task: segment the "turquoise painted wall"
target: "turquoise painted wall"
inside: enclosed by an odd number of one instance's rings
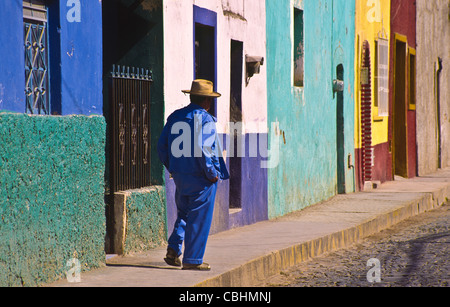
[[[102,266],[105,259],[104,246],[105,224],[104,184],[105,156],[104,148],[106,123],[103,116],[30,116],[22,114],[0,113],[0,286],[35,286],[64,276],[67,270],[66,263],[70,258],[77,258],[80,262],[82,271]]]
[[[343,59],[344,63],[346,80],[344,97],[345,157],[350,154],[354,155],[353,134],[354,111],[352,98],[353,84],[354,22],[354,1],[336,0],[314,1],[266,0],[268,109],[270,135],[269,142],[271,150],[275,146],[274,137],[279,139],[279,166],[268,170],[269,198],[269,218],[274,218],[303,208],[334,196],[337,192],[336,125],[336,99],[332,89],[332,82],[336,75],[336,66],[339,59]],[[304,26],[304,87],[293,87],[293,30],[292,25],[294,5],[303,10]],[[345,162],[346,191],[353,191],[353,170],[348,168]],[[279,129],[274,130],[271,123],[279,122]],[[343,51],[341,56],[338,45]]]

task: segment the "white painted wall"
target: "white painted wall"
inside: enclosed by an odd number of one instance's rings
[[[193,4],[217,13],[217,91],[221,93],[222,97],[218,99],[217,108],[218,120],[217,127],[219,133],[226,133],[230,115],[229,108],[230,102],[230,65],[231,39],[238,40],[243,42],[244,53],[253,56],[263,56],[266,60],[266,35],[265,12],[265,0],[163,0],[164,28],[164,85],[166,118],[174,111],[189,104],[189,97],[183,94],[181,90],[190,88],[193,74]],[[254,75],[246,87],[245,82],[245,76],[243,76],[243,91],[242,95],[243,115],[245,133],[267,133],[267,114],[266,63],[264,63],[259,74]],[[224,10],[233,12],[243,17],[245,21],[237,16],[224,15]],[[242,73],[245,74],[245,66]]]

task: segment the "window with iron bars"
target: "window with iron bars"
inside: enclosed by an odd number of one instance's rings
[[[23,0],[23,7],[24,40],[25,54],[25,98],[26,103],[25,108],[25,113],[32,114],[39,114],[46,115],[50,114],[49,97],[49,63],[47,25],[48,11],[44,0]]]

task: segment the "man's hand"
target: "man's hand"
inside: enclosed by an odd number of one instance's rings
[[[212,183],[216,183],[219,179],[219,178],[217,175],[215,178],[210,180]]]

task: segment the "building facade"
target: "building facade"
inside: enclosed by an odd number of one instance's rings
[[[389,141],[391,145],[392,161],[392,176],[400,176],[406,178],[416,177],[417,173],[416,166],[417,161],[416,136],[416,82],[415,78],[416,62],[416,5],[414,1],[407,1],[391,0],[391,27],[390,50],[390,63],[391,65],[389,82],[390,106],[389,129]]]
[[[371,189],[373,182],[384,182],[392,179],[391,168],[391,153],[388,136],[389,108],[390,53],[391,24],[390,20],[391,0],[357,0],[355,18],[356,24],[355,47],[355,128],[354,132],[355,144],[355,174],[358,190]]]
[[[106,125],[102,109],[102,16],[101,4],[97,1],[44,1],[14,0],[0,2],[0,42],[3,47],[0,52],[0,167],[0,285],[31,286],[50,281],[65,274],[67,261],[77,258],[84,271],[104,264],[105,212],[104,202],[105,138]]]
[[[268,170],[269,198],[269,218],[274,218],[303,208],[341,193],[354,191],[354,176],[352,168],[354,161],[354,142],[353,138],[354,116],[354,25],[355,5],[353,1],[321,1],[319,6],[315,1],[266,0],[267,51],[267,75],[269,142],[271,151],[278,153],[278,165]]]
[[[416,28],[417,33],[416,64],[416,101],[417,149],[418,163],[417,168],[419,177],[436,171],[440,168],[448,167],[450,163],[450,121],[450,86],[448,81],[450,77],[450,9],[448,1],[436,0],[432,1],[416,0],[417,17]]]
[[[103,25],[103,98],[104,114],[107,122],[106,165],[105,171],[106,187],[105,192],[107,223],[106,252],[113,254],[124,254],[146,250],[164,244],[167,239],[166,214],[166,194],[164,180],[164,169],[157,155],[157,143],[164,124],[164,39],[163,0],[131,1],[102,1]]]
[[[450,10],[447,1],[354,0],[113,0],[109,1],[57,0],[7,0],[0,3],[0,134],[0,285],[34,286],[64,277],[69,265],[78,261],[83,271],[104,265],[106,254],[125,254],[144,251],[165,245],[176,218],[175,184],[159,160],[156,150],[159,136],[169,114],[191,103],[189,97],[180,91],[190,89],[192,80],[199,78],[213,80],[216,91],[221,93],[210,112],[216,117],[221,147],[231,178],[219,183],[211,234],[286,215],[337,195],[372,188],[374,183],[426,174],[450,165],[449,86]]]
[[[190,104],[189,97],[180,91],[189,89],[193,79],[208,79],[214,82],[215,90],[223,95],[216,100],[212,113],[217,119],[217,128],[222,144],[222,150],[232,179],[219,183],[211,233],[217,232],[267,219],[267,169],[260,166],[266,155],[267,141],[267,103],[265,49],[266,36],[265,17],[265,2],[257,0],[230,0],[200,1],[164,1],[164,74],[165,118],[177,109]],[[174,182],[166,173],[167,207],[168,230],[170,234],[176,216],[176,207],[174,201]]]

